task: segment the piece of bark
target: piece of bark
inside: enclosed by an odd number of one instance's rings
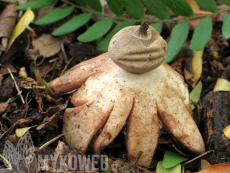
[[[230,124],[230,92],[210,92],[204,97],[203,102],[203,135],[206,146],[206,150],[215,150],[214,152],[208,159],[211,164],[229,162],[230,154],[230,147],[229,142],[223,142],[223,129]]]
[[[221,76],[221,78],[223,78],[227,80],[230,80],[230,63],[224,70]]]

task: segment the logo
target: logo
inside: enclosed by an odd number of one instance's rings
[[[24,160],[26,164],[27,168],[27,170],[29,170],[28,166],[34,159],[34,154],[33,156],[34,150],[34,144],[31,137],[30,133],[27,131],[19,140],[15,148],[11,142],[7,141],[5,143],[3,153],[2,155],[10,162],[13,168],[19,170],[19,165],[22,160]],[[6,161],[4,161],[5,166],[9,168],[9,164],[6,163]]]
[[[15,147],[11,142],[7,141],[5,143],[3,151],[4,163],[7,168],[16,170],[20,171],[20,169],[27,170],[29,173],[31,169],[31,163],[36,165],[36,171],[53,171],[57,170],[66,172],[67,171],[91,171],[89,170],[100,171],[98,170],[106,171],[108,168],[108,155],[83,155],[76,153],[74,153],[65,146],[64,142],[59,142],[59,143],[53,155],[44,154],[42,155],[37,154],[36,157],[34,153],[35,151],[34,143],[28,130],[19,140]],[[116,170],[117,165],[112,165],[111,170]],[[23,161],[26,164],[22,164]],[[24,167],[21,166],[24,165]]]

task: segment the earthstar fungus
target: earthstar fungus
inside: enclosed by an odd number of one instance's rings
[[[182,76],[176,72],[169,66],[163,62],[166,56],[166,43],[153,27],[143,24],[140,26],[133,26],[127,27],[118,32],[111,40],[108,53],[105,53],[99,56],[81,63],[72,68],[62,76],[50,82],[48,86],[56,92],[67,92],[80,87],[72,96],[71,101],[75,108],[66,108],[63,119],[63,132],[66,141],[71,148],[75,148],[80,152],[85,153],[90,143],[95,153],[99,153],[103,148],[111,143],[121,130],[126,123],[127,129],[126,138],[128,157],[129,161],[134,162],[142,166],[149,166],[157,146],[159,134],[159,119],[169,133],[185,147],[192,152],[196,154],[202,154],[205,150],[204,142],[197,126],[192,118],[189,97],[188,89]]]

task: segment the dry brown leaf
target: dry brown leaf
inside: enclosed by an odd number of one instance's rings
[[[0,114],[4,112],[6,109],[9,103],[13,102],[15,99],[16,98],[11,97],[13,98],[9,98],[6,102],[2,103],[0,103]]]
[[[53,154],[52,160],[39,159],[40,165],[41,170],[49,170],[48,172],[60,172],[64,170],[66,172],[71,171],[80,173],[80,172],[84,173],[83,172],[97,173],[93,170],[96,170],[94,166],[94,163],[88,158],[83,155],[80,154],[75,151],[69,149],[65,144],[65,143],[59,141],[58,144],[58,145]],[[64,160],[63,158],[64,156]]]
[[[44,35],[39,38],[32,43],[34,47],[34,49],[38,49],[40,51],[40,55],[44,56],[45,57],[49,57],[54,55],[58,53],[61,49],[61,45],[64,41],[61,37],[57,38],[52,37],[50,34],[45,34],[47,35]]]
[[[5,75],[5,74],[9,74],[8,67],[12,73],[17,73],[17,71],[14,67],[14,66],[8,63],[6,64],[4,64],[1,69],[0,74]]]
[[[37,130],[53,130],[58,128],[58,127],[57,123],[59,119],[61,119],[60,115],[59,115],[60,113],[58,112],[56,113],[49,118],[50,117],[45,117],[43,120],[42,124],[38,125],[40,126],[35,129]]]
[[[18,138],[16,134],[11,134],[13,135],[9,135],[3,140],[11,142],[14,146],[16,146],[20,138]]]
[[[2,44],[2,50],[0,50],[1,51],[2,51],[6,50],[8,42],[8,40],[14,28],[16,20],[18,14],[15,8],[18,5],[16,4],[8,4],[5,8],[3,12],[1,13],[0,18],[0,38],[5,38],[1,40]]]
[[[214,60],[210,62],[211,66],[215,68],[215,69],[220,71],[221,70],[225,70],[225,68],[222,64],[222,63],[216,60]]]
[[[25,51],[25,55],[24,56],[29,60],[31,60],[36,61],[37,59],[40,55],[39,50],[35,49],[28,49]]]
[[[213,12],[211,12],[202,10],[194,10],[194,16],[203,15],[209,14]],[[200,18],[197,18],[186,20],[190,23],[196,25],[205,17],[198,17]],[[213,23],[215,23],[215,22],[217,18],[217,14],[215,14],[211,16],[212,18]],[[185,18],[183,16],[179,16],[181,18]]]
[[[201,173],[229,173],[230,171],[230,163],[223,163],[219,164],[213,165],[201,170],[201,171],[198,172]]]
[[[56,2],[49,5],[41,8],[38,10],[36,20],[38,20],[39,19],[53,10],[55,6],[57,1]]]
[[[226,67],[225,67],[223,72],[221,76],[221,78],[223,78],[227,80],[229,80],[230,78],[230,64]]]
[[[6,137],[8,137],[9,136],[10,137],[9,135],[11,134],[14,129],[18,125],[18,121],[13,124],[8,130],[5,131],[3,134],[1,134],[1,136],[0,136],[0,142],[1,142],[6,139]],[[9,140],[10,142],[12,141]],[[15,139],[15,137],[14,138]],[[15,136],[16,136],[16,135]],[[8,139],[9,139],[9,138]],[[13,144],[14,144],[14,143]]]
[[[7,102],[0,103],[0,114],[4,112],[5,112],[6,109],[8,105],[9,100],[5,101]]]
[[[33,123],[40,122],[42,119],[40,114],[36,113],[34,113],[34,114],[27,118],[23,118],[19,120],[19,126],[23,128],[27,126],[28,124]]]

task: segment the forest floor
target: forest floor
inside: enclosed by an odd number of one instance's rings
[[[61,164],[58,153],[73,154],[79,155],[79,153],[68,148],[67,144],[61,138],[63,124],[62,120],[66,107],[74,107],[68,102],[73,92],[64,94],[55,94],[52,98],[47,92],[45,88],[41,83],[46,84],[39,77],[39,75],[48,82],[58,77],[65,71],[79,63],[97,56],[104,52],[100,50],[96,50],[96,42],[85,43],[81,43],[76,40],[77,36],[84,32],[87,28],[83,27],[72,33],[62,37],[52,37],[50,33],[58,24],[50,25],[41,27],[30,23],[30,27],[33,31],[27,29],[16,39],[7,52],[2,48],[0,59],[0,112],[1,116],[0,123],[0,153],[3,153],[5,147],[18,148],[19,144],[27,150],[23,143],[30,143],[32,146],[31,139],[33,142],[33,151],[42,157],[45,155],[53,155],[57,162],[57,166]],[[201,54],[201,61],[198,61],[198,67],[202,63],[201,67],[202,73],[198,80],[202,83],[201,93],[198,92],[199,100],[195,105],[193,112],[193,116],[203,136],[208,154],[188,164],[184,165],[184,169],[186,173],[200,170],[200,165],[201,159],[205,160],[211,164],[225,163],[230,161],[230,154],[229,141],[223,135],[223,129],[230,124],[230,91],[212,92],[219,78],[223,78],[229,81],[230,77],[230,49],[229,40],[224,38],[221,31],[224,14],[218,16],[213,26],[213,30],[211,38]],[[162,160],[164,152],[169,148],[174,149],[173,144],[179,148],[182,153],[187,153],[165,130],[160,137],[157,150],[150,169],[146,169],[138,167],[127,162],[127,155],[125,143],[125,127],[115,140],[102,153],[110,158],[109,164],[118,165],[115,169],[125,172],[154,172],[158,161]],[[189,47],[194,26],[190,24],[189,36],[181,51],[170,65],[174,69],[183,76],[191,92],[196,85],[193,78],[185,73],[185,68],[191,75],[193,68],[191,64],[194,53]],[[164,23],[161,35],[168,42],[170,33],[175,23]],[[30,172],[40,172],[36,169],[38,164],[33,161],[28,169],[25,161],[21,161],[19,165],[21,172],[30,169]],[[49,172],[54,171],[51,162],[49,162]],[[29,132],[26,137],[22,138],[18,137],[27,132]],[[41,171],[46,162],[42,158]],[[194,158],[194,155],[189,155],[189,160]],[[11,172],[19,172],[15,167]],[[0,6],[2,12],[6,6]],[[2,40],[2,47],[4,47],[4,41]],[[1,167],[5,168],[3,161]],[[17,157],[14,152],[12,157]],[[39,73],[35,74],[37,69]]]

